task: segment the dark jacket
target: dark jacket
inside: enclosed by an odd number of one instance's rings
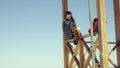
[[[94,21],[96,22],[93,22],[93,33],[96,33],[94,32],[98,33],[98,21]],[[88,32],[91,33],[91,29],[89,29]]]
[[[74,37],[72,30],[72,26],[75,26],[76,28],[76,25],[74,21],[72,20],[64,20],[63,23],[63,28],[64,40],[67,40],[75,38]]]

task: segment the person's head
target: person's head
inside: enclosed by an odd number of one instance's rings
[[[97,22],[98,20],[98,18],[94,18],[93,22]]]
[[[93,22],[98,22],[98,18],[94,18]],[[107,24],[107,21],[106,22]]]
[[[70,11],[66,11],[65,16],[66,17],[63,19],[71,20],[75,21],[74,20],[72,16],[72,13]]]

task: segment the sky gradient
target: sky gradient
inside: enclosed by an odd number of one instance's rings
[[[61,0],[0,0],[0,68],[63,68],[63,52],[62,24],[62,4]],[[73,1],[69,0],[69,10],[72,11],[73,15],[74,19],[75,18],[77,26],[80,27],[82,34],[88,34],[89,24],[88,0],[75,0]],[[115,41],[114,26],[114,20],[113,5],[112,1],[114,0],[106,0],[106,8],[107,26],[108,41]],[[93,0],[93,18],[97,17],[96,13],[95,0]],[[111,47],[108,48],[111,49]]]

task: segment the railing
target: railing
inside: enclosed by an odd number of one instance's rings
[[[65,41],[65,46],[69,52],[70,53],[68,57],[69,57],[68,68],[92,68],[92,63],[90,62],[92,58],[92,52],[91,47],[87,44],[92,43],[90,41],[86,41],[82,38],[84,37],[85,38],[89,37],[91,35],[87,34],[88,35],[90,35],[86,37],[83,36],[87,36],[85,35],[79,37],[79,41],[78,41],[77,45],[71,44],[74,40],[75,39],[72,39]],[[98,48],[99,54],[100,55],[96,54],[95,53],[95,62],[96,68],[100,68],[100,64],[101,66],[100,62],[100,58],[97,58],[96,56],[104,55],[99,51],[100,49],[99,41],[98,37],[100,36],[98,36],[95,41],[94,44],[95,51],[94,49],[95,52]],[[113,65],[114,68],[117,68],[117,64],[115,64],[115,61],[114,63],[110,57],[112,53],[116,50],[117,44],[120,44],[120,41],[119,43],[113,42],[108,42],[108,44],[115,44],[115,45],[110,51],[107,55],[104,56],[108,57],[108,61],[112,64],[110,65]]]

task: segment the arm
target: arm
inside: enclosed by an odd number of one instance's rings
[[[78,35],[77,28],[74,26],[72,26],[72,31],[74,36],[77,37]]]
[[[74,26],[72,26],[72,31],[74,36],[76,37],[80,37],[81,33],[80,30],[76,30],[78,29]]]
[[[72,30],[73,34],[75,37],[79,37],[81,33],[80,34],[80,30],[77,30],[76,23],[75,22],[71,22],[70,27]]]

